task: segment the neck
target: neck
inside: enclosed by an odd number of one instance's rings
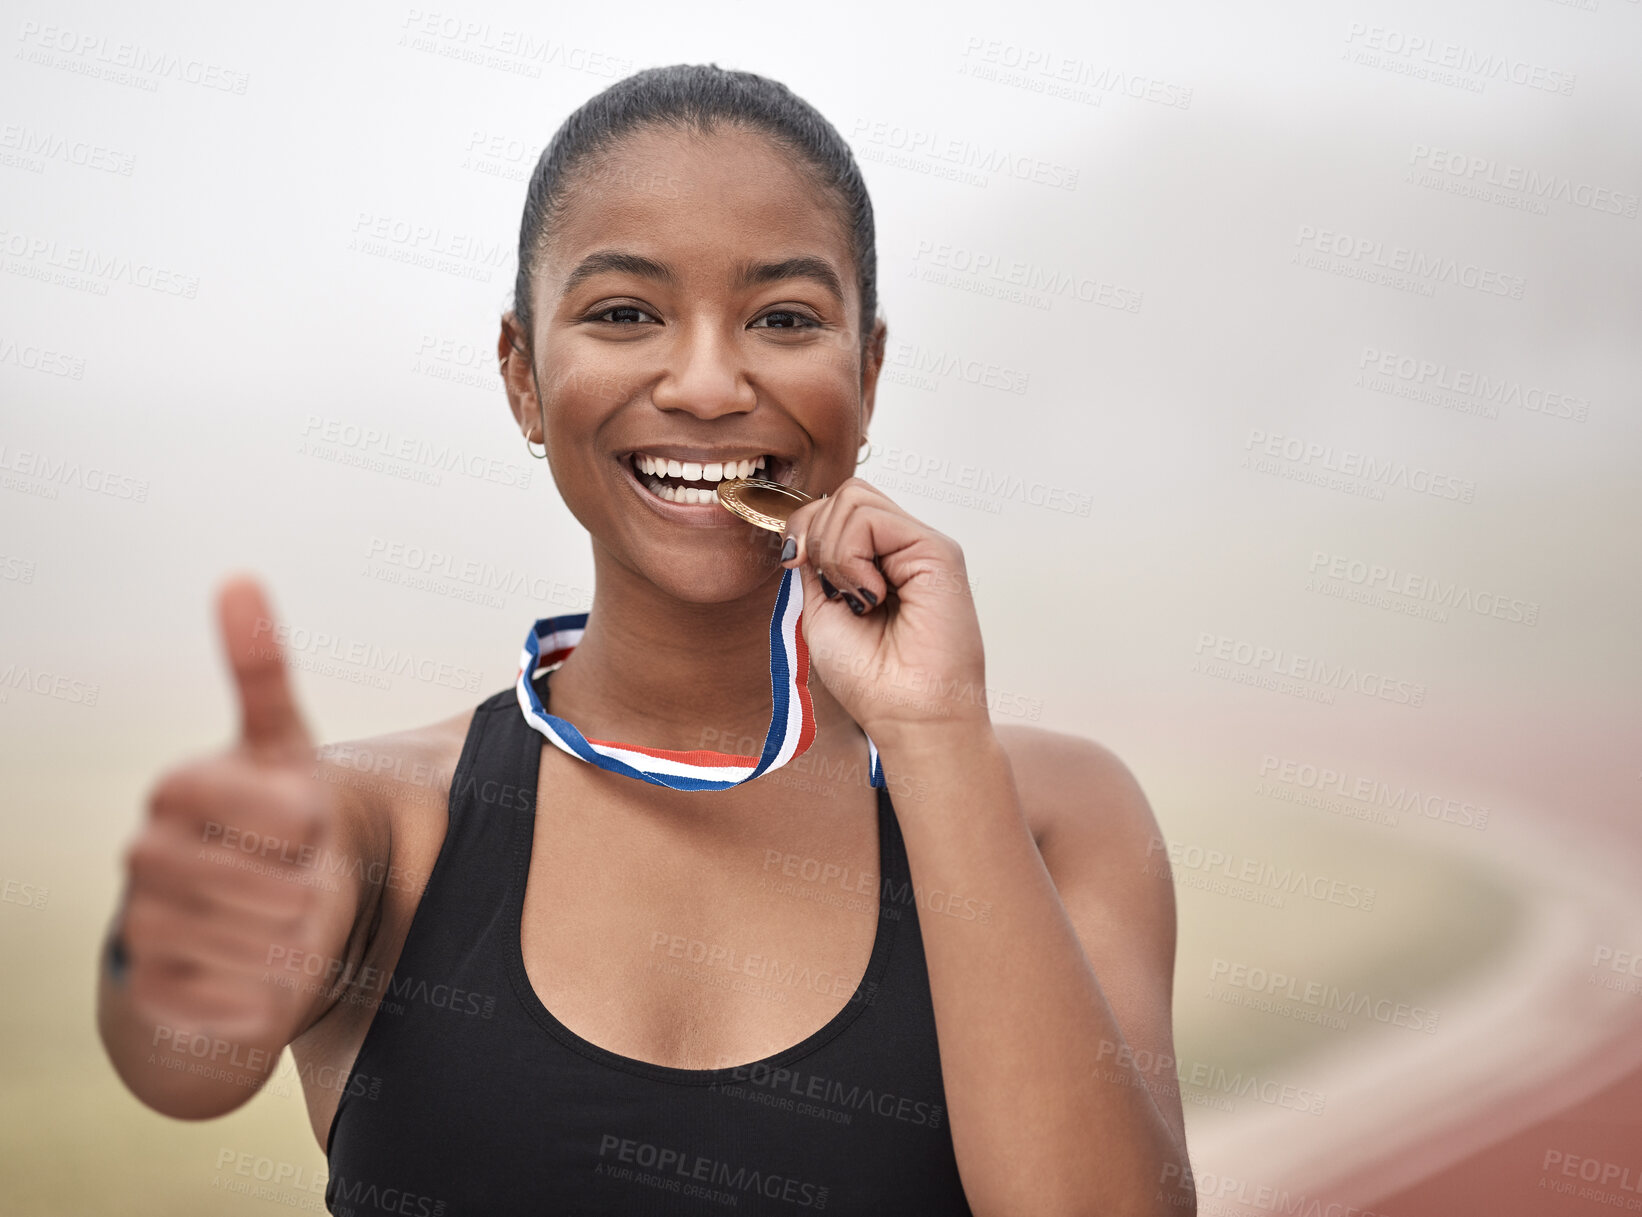
[[[771,714],[769,631],[781,572],[742,599],[709,604],[682,602],[602,553],[595,544],[596,589],[583,638],[550,678],[547,709],[573,723],[587,737],[671,750],[699,749],[756,756],[762,749]],[[807,686],[815,714],[817,742],[859,730],[820,679],[812,676]]]

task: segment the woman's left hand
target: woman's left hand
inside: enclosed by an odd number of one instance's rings
[[[982,639],[961,548],[954,540],[909,515],[877,487],[860,477],[850,477],[826,497],[803,504],[789,517],[785,536],[797,539],[797,553],[782,565],[800,572],[804,595],[802,627],[812,667],[835,698],[879,747],[929,729],[990,723],[985,694]],[[833,598],[826,597],[822,577],[836,590]],[[850,608],[849,597],[862,606],[859,615]]]

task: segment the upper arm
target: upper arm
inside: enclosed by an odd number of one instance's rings
[[[1185,1146],[1184,1119],[1175,1066],[1172,1013],[1177,924],[1173,882],[1156,817],[1137,780],[1120,758],[1096,741],[1062,733],[1020,728],[1009,742],[1022,800],[1031,809],[1043,861],[1121,1031],[1122,1044],[1101,1046],[1101,1058],[1118,1078],[1134,1067],[1181,1147]]]

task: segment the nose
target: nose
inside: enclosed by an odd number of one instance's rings
[[[655,405],[662,410],[683,410],[706,420],[726,414],[751,411],[756,405],[756,394],[744,375],[739,354],[733,342],[714,332],[713,327],[701,326],[670,355],[667,370],[655,387],[652,396]]]

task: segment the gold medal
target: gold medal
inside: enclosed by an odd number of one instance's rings
[[[812,500],[811,496],[777,482],[757,477],[724,479],[717,487],[717,499],[723,507],[758,527],[779,533],[785,532],[787,520],[799,506]]]

